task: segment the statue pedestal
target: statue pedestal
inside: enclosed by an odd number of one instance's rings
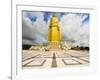
[[[52,42],[48,43],[48,49],[51,50],[61,50],[61,47],[60,43],[56,42]]]

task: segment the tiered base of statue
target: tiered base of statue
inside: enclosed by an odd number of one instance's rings
[[[56,42],[52,42],[48,43],[48,44],[47,48],[52,51],[53,50],[61,50],[61,46],[60,43]]]

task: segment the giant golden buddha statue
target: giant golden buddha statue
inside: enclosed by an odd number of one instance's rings
[[[60,31],[59,27],[58,20],[55,14],[54,13],[50,20],[48,31],[48,45],[49,49],[51,49],[55,50],[60,49]]]

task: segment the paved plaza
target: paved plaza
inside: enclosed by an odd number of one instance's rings
[[[59,51],[41,51],[27,50],[23,50],[22,57],[22,65],[23,69],[27,69],[28,67],[28,69],[41,68],[59,68],[64,67],[68,67],[72,66],[70,67],[79,66],[88,66],[89,64],[89,51],[83,50],[84,51],[80,50],[71,50],[61,51],[63,50]]]

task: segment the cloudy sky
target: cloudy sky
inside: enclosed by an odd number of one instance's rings
[[[89,46],[89,19],[90,17],[88,13],[72,13],[58,12],[60,13],[56,13],[56,15],[59,21],[60,32],[61,36],[61,40],[62,44],[64,42],[65,44],[65,42],[69,44],[77,46],[77,45],[80,46]],[[47,43],[47,37],[48,31],[49,21],[53,13],[54,12],[41,12],[27,11],[23,11],[22,24],[23,31],[21,32],[23,33],[22,36],[23,44],[38,44]]]

